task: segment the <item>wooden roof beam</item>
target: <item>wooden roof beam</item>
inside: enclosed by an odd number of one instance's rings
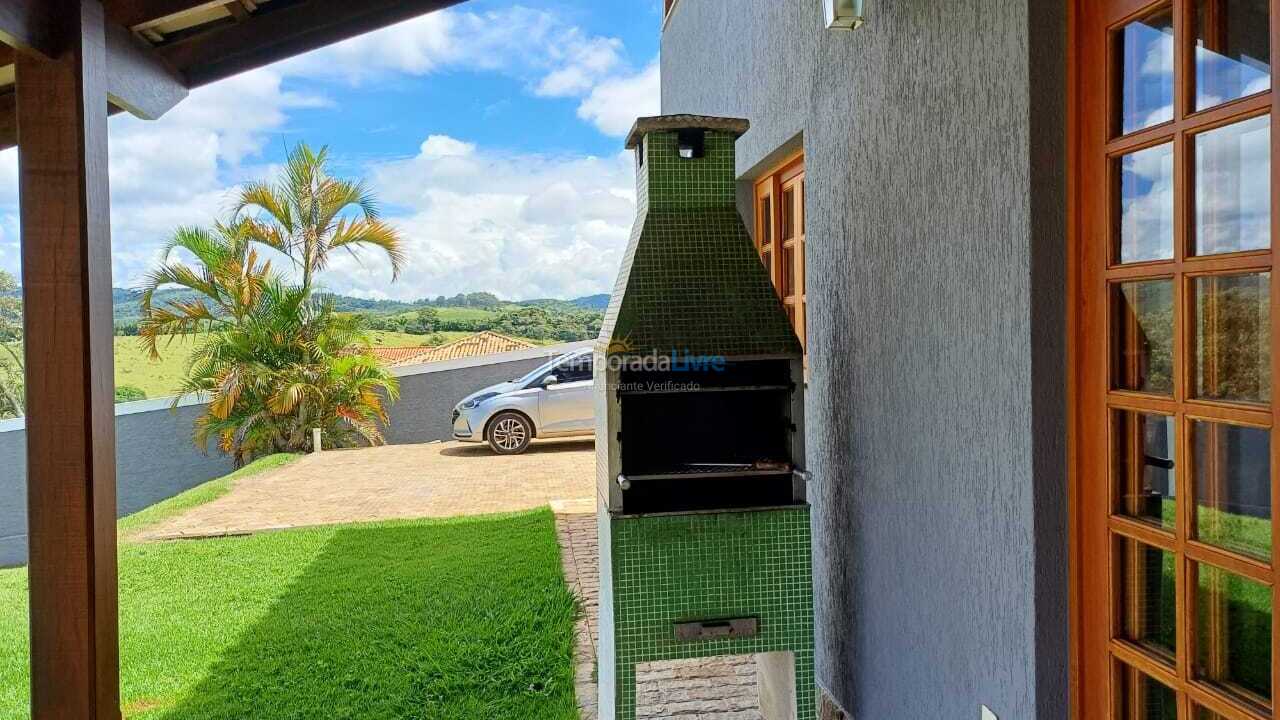
[[[46,58],[50,58],[58,53],[54,29],[54,17],[55,4],[46,0],[0,0],[0,40],[9,46],[38,53]]]
[[[136,37],[123,26],[108,23],[106,39],[107,51],[107,80],[108,100],[114,105],[140,118],[151,120],[158,119],[188,96],[187,84],[151,46]]]
[[[106,74],[107,93],[103,101],[115,108],[145,119],[153,120],[159,118],[189,95],[185,80],[166,63],[151,47],[124,28],[107,23],[105,41],[107,53]],[[0,94],[0,151],[17,145],[16,108],[12,91]]]
[[[173,66],[183,73],[192,87],[203,85],[255,68],[457,4],[462,0],[308,0],[273,8],[274,3],[266,4],[248,21],[211,30],[157,49]]]

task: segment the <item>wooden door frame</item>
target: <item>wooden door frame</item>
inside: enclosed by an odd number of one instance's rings
[[[1099,558],[1109,558],[1112,551],[1107,518],[1096,512],[1099,502],[1111,508],[1111,483],[1086,482],[1084,476],[1109,452],[1107,432],[1110,349],[1106,333],[1097,330],[1108,325],[1111,301],[1105,276],[1098,286],[1096,267],[1108,267],[1111,250],[1108,233],[1100,235],[1095,228],[1109,227],[1108,193],[1084,192],[1108,174],[1107,161],[1097,150],[1112,141],[1114,92],[1109,34],[1095,31],[1138,16],[1159,3],[1153,0],[1068,0],[1067,7],[1067,330],[1067,461],[1069,585],[1069,718],[1088,720],[1112,716],[1114,663],[1096,647],[1103,633],[1084,632],[1093,623],[1115,623],[1110,605],[1116,579],[1108,567],[1096,567]],[[1280,114],[1280,93],[1275,86],[1276,68],[1280,67],[1280,20],[1273,0],[1270,32],[1273,87],[1269,103],[1237,100],[1203,112],[1202,118],[1232,116],[1248,103],[1271,116],[1271,232],[1273,253],[1280,235],[1280,137],[1274,125]],[[1280,407],[1280,273],[1274,266],[1271,275],[1271,412]],[[1174,100],[1183,111],[1190,107],[1188,73],[1194,72],[1194,59],[1187,56],[1190,5],[1183,4],[1182,28],[1175,35],[1179,50]],[[1190,452],[1185,431],[1177,448],[1179,513],[1189,516],[1193,493]],[[1271,449],[1272,523],[1280,519],[1280,444],[1274,434],[1280,426],[1273,419]],[[1272,717],[1280,715],[1280,629],[1272,626]],[[1194,210],[1180,205],[1175,208],[1175,242],[1187,251],[1186,228]],[[1182,147],[1183,159],[1174,167],[1179,182],[1189,182],[1191,161]],[[1178,586],[1179,603],[1186,603],[1194,592],[1194,575],[1187,571],[1188,587]],[[1189,322],[1187,297],[1177,301],[1182,323]],[[1280,608],[1280,582],[1272,585],[1273,608]],[[1280,568],[1280,543],[1274,543],[1271,566]],[[1174,352],[1185,371],[1186,351],[1179,345]],[[1182,628],[1184,612],[1179,611],[1179,638],[1189,636]],[[1184,716],[1191,708],[1185,700],[1180,708]],[[1209,708],[1234,714],[1229,708]]]
[[[1086,125],[1081,58],[1085,38],[1081,29],[1084,0],[1067,0],[1067,131],[1066,154],[1067,171],[1066,284],[1067,422],[1068,558],[1069,574],[1068,593],[1069,685],[1068,702],[1070,719],[1077,720],[1082,717],[1083,681],[1084,568],[1082,562],[1082,512],[1080,472],[1081,465],[1080,428],[1082,413],[1080,406],[1080,377],[1082,365],[1081,318],[1083,294],[1080,268],[1083,260],[1081,188],[1083,168],[1081,163],[1083,126]]]

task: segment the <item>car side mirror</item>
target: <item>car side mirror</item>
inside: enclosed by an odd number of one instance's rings
[[[542,387],[547,387],[558,384],[560,379],[555,375],[549,375],[544,377],[541,383]]]

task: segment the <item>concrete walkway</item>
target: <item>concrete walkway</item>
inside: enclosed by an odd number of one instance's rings
[[[306,456],[284,467],[242,480],[225,496],[144,530],[136,537],[142,541],[239,534],[301,526],[517,511],[546,506],[554,499],[593,497],[595,455],[592,440],[536,442],[524,456],[498,456],[485,446],[455,443],[438,443],[331,451]]]

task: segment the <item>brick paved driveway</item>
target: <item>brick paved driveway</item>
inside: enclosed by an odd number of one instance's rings
[[[300,526],[425,517],[441,517],[524,510],[548,505],[552,500],[594,497],[594,445],[590,440],[536,442],[524,456],[498,456],[485,447],[451,442],[333,451],[307,456],[286,466],[241,480],[226,496],[147,529],[137,538],[143,540],[235,534]]]

